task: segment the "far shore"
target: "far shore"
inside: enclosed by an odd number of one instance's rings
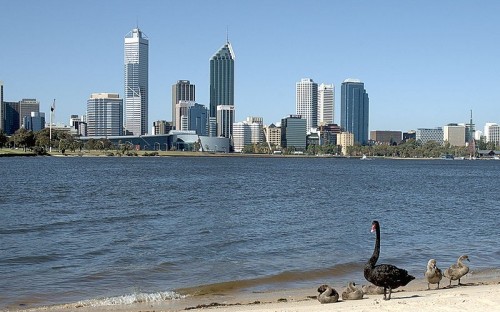
[[[391,300],[385,301],[382,295],[365,295],[362,300],[340,300],[336,303],[322,304],[318,303],[316,288],[320,285],[313,285],[309,288],[303,289],[278,289],[268,292],[253,292],[237,291],[229,293],[198,296],[190,296],[180,299],[141,303],[93,306],[84,304],[80,302],[76,303],[12,311],[26,311],[30,312],[47,311],[53,312],[72,311],[90,312],[101,311],[141,312],[148,311],[167,311],[174,312],[185,311],[208,312],[212,311],[221,312],[253,311],[268,312],[296,312],[357,311],[370,311],[374,309],[381,311],[415,311],[500,311],[500,277],[497,272],[491,276],[471,273],[462,279],[462,285],[458,286],[455,280],[450,288],[448,279],[443,278],[440,289],[436,289],[436,285],[431,285],[431,289],[427,291],[427,284],[422,278],[412,281],[409,285],[397,289],[393,292]],[[329,283],[341,294],[345,286]]]

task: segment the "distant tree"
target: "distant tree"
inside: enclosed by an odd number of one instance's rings
[[[13,140],[15,145],[19,147],[23,147],[23,148],[25,152],[27,148],[32,148],[35,144],[35,138],[34,134],[31,130],[27,130],[23,128],[21,128],[16,131],[12,137],[12,141]]]
[[[0,148],[3,148],[4,146],[8,141],[8,139],[6,135],[2,129],[0,129]]]

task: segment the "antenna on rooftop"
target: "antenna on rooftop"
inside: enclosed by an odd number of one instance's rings
[[[229,43],[229,39],[227,38],[229,38],[228,31],[228,27],[226,24],[226,43]]]

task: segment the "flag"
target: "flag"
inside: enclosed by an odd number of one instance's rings
[[[55,109],[55,98],[54,101],[52,105],[51,106],[51,111],[52,113]]]

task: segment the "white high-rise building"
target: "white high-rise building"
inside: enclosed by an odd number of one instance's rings
[[[235,118],[235,112],[234,105],[217,105],[217,135],[220,137],[224,137],[232,139],[233,131],[233,125]]]
[[[484,135],[486,139],[486,142],[493,142],[497,145],[500,145],[500,126],[496,123],[486,123],[484,127]]]
[[[333,84],[326,84],[322,83],[318,88],[318,125],[326,125],[334,123],[334,114],[335,104],[334,95],[335,89]]]
[[[123,125],[123,101],[117,93],[93,93],[87,101],[87,136],[118,136],[122,135]]]
[[[306,132],[310,132],[310,128],[316,128],[318,124],[318,85],[313,80],[308,78],[305,78],[300,80],[302,81],[296,83],[296,114],[301,116],[301,118],[306,120]]]
[[[148,125],[148,48],[149,42],[147,37],[139,28],[135,28],[125,36],[124,51],[125,90],[124,124],[127,135],[142,135],[147,133]]]
[[[263,127],[262,123],[249,121],[250,118],[247,118],[247,121],[233,123],[233,144],[235,152],[241,152],[245,146],[250,145],[262,143],[262,131]]]

